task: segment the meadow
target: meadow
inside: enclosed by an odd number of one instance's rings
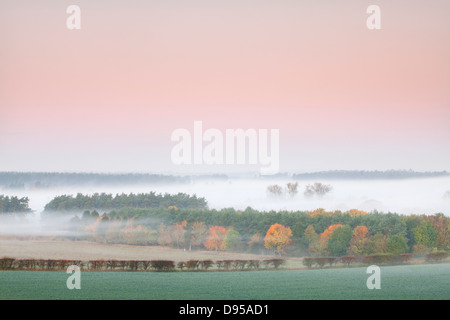
[[[334,300],[365,300],[388,299],[401,300],[405,299],[420,300],[450,300],[450,263],[413,265],[381,266],[381,289],[368,290],[366,283],[369,275],[364,267],[299,270],[212,272],[81,272],[81,290],[69,290],[66,286],[66,281],[69,275],[61,271],[0,271],[0,300],[26,299],[61,300],[81,299],[94,300],[101,299],[136,300],[311,300],[315,299]]]

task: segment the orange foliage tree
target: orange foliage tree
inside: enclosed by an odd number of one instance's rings
[[[323,216],[332,216],[333,214],[333,212],[328,211],[324,210],[326,209],[320,208],[313,211],[308,212],[308,215],[312,217]]]
[[[368,229],[366,226],[357,226],[353,231],[353,235],[356,240],[361,240],[365,238],[369,230]]]
[[[85,227],[84,231],[91,239],[96,241],[99,240],[98,229],[101,222],[104,218],[106,216],[101,216],[97,218],[95,222]]]
[[[273,224],[268,230],[264,239],[264,244],[265,248],[270,249],[275,249],[279,253],[284,253],[284,248],[288,246],[291,242],[292,232],[290,228],[279,224]]]
[[[351,216],[354,217],[354,216],[367,215],[367,212],[355,209],[352,209],[348,211],[345,213]]]
[[[211,227],[210,227],[204,244],[205,248],[209,249],[210,250],[219,250],[223,249],[223,241],[225,237],[227,230],[227,229],[221,226],[213,226]]]

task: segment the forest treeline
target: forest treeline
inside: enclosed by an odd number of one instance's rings
[[[190,195],[183,193],[179,193],[174,195],[168,194],[157,194],[153,191],[148,193],[126,194],[123,193],[114,195],[105,193],[95,193],[91,195],[86,195],[79,193],[75,196],[71,195],[63,195],[53,198],[50,202],[45,205],[44,213],[51,215],[53,213],[60,214],[63,212],[74,212],[88,210],[115,210],[123,208],[167,208],[170,206],[176,206],[177,208],[196,209],[207,209],[207,203],[205,199],[194,195]]]
[[[0,216],[5,215],[9,215],[17,213],[28,213],[32,211],[30,207],[29,206],[29,198],[27,197],[22,197],[20,198],[16,196],[10,196],[0,195]]]

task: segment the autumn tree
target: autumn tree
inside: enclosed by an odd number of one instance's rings
[[[304,236],[310,244],[313,240],[315,240],[319,238],[319,236],[316,232],[313,225],[308,225],[306,229],[305,228]]]
[[[381,233],[376,233],[372,238],[372,253],[387,253],[388,251],[387,244],[388,240],[387,236]]]
[[[210,250],[222,250],[223,248],[223,240],[227,232],[226,228],[219,226],[216,225],[209,228],[205,243],[204,244],[205,248],[209,249]]]
[[[185,237],[186,230],[185,228],[188,222],[184,221],[183,222],[174,224],[168,228],[168,231],[172,240],[173,244],[178,248],[180,248],[180,246],[184,246],[185,242]]]
[[[351,210],[344,212],[347,214],[353,217],[364,215],[367,215],[367,212],[355,209],[351,209]]]
[[[200,221],[202,222],[195,222],[190,226],[189,231],[189,245],[191,250],[191,246],[195,248],[195,247],[199,247],[203,244],[205,240],[205,236],[207,231],[207,227],[205,226],[204,222]]]
[[[269,249],[274,250],[279,253],[284,253],[284,249],[291,243],[292,232],[290,228],[279,224],[273,224],[268,230],[264,239],[264,243],[265,248]]]
[[[308,215],[312,217],[325,216],[333,216],[334,213],[330,211],[328,211],[324,210],[326,209],[321,208],[308,212]]]
[[[320,234],[320,238],[326,240],[328,240],[331,236],[333,232],[336,228],[342,227],[342,224],[332,224],[334,225],[330,225],[327,229],[325,229],[323,233]]]
[[[100,224],[105,217],[106,216],[101,216],[96,219],[95,222],[85,227],[84,231],[87,236],[92,240],[97,241],[101,239],[102,235],[98,232]]]
[[[437,236],[436,243],[437,248],[442,250],[449,249],[450,249],[450,224],[449,219],[445,217],[442,213],[439,213],[430,218],[433,224],[434,229],[438,232]]]
[[[352,238],[350,242],[350,247],[349,249],[350,253],[358,255],[364,254],[368,254],[369,253],[368,251],[367,253],[369,240],[368,235],[369,229],[365,226],[358,226],[354,228]]]
[[[331,225],[320,234],[320,236],[318,246],[318,253],[321,255],[327,255],[329,254],[328,245],[329,240],[335,229],[336,229],[343,226],[340,224],[334,224],[332,225]]]
[[[429,248],[432,248],[437,246],[438,235],[438,231],[434,228],[432,222],[427,219],[420,222],[419,226],[414,229],[413,230],[414,239],[416,244],[421,245],[423,245]]]
[[[312,255],[319,255],[320,253],[320,237],[315,230],[313,225],[308,225],[306,229],[305,228],[304,236],[308,243],[308,252]]]

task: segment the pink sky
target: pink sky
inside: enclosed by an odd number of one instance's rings
[[[268,1],[137,1],[43,1],[5,0],[0,5],[0,170],[49,171],[119,171],[164,172],[181,170],[170,162],[171,132],[178,128],[192,129],[194,120],[200,120],[208,128],[273,128],[280,129],[280,170],[297,172],[334,169],[379,169],[450,170],[450,4],[449,0],[423,1]],[[377,3],[381,8],[382,29],[371,31],[366,28],[366,7]],[[66,25],[66,7],[75,3],[81,7],[81,30],[67,30]],[[210,167],[208,171],[222,171],[222,167]]]

